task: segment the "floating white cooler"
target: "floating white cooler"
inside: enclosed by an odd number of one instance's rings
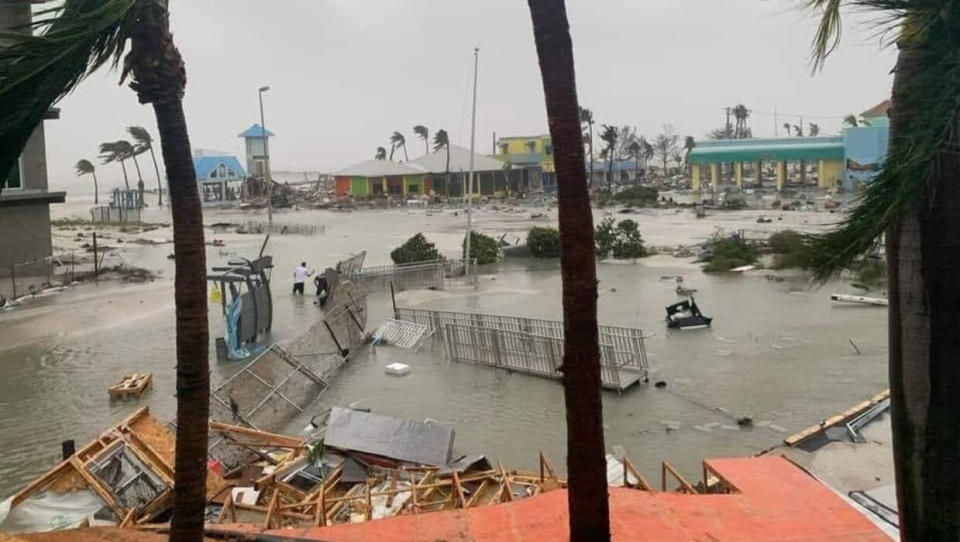
[[[402,376],[407,375],[410,371],[410,366],[406,364],[400,363],[393,363],[386,366],[385,368],[388,375],[398,376]]]

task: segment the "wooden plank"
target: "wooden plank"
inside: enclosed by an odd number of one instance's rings
[[[459,477],[459,476],[455,470],[453,474],[454,489],[460,508],[467,508],[467,503]]]
[[[666,473],[669,472],[678,482],[683,493],[693,494],[697,494],[697,492],[682,476],[668,461],[662,461],[663,491],[666,491]]]
[[[218,517],[217,524],[224,524],[228,513],[232,510],[233,504],[233,496],[232,491],[228,496],[226,501],[223,506]]]
[[[498,470],[500,474],[502,487],[501,496],[501,502],[503,502],[503,497],[506,496],[506,502],[512,502],[513,498],[510,478],[507,473],[502,462],[498,460]]]
[[[633,475],[638,481],[639,488],[645,491],[653,491],[653,488],[645,478],[633,464],[629,457],[625,456],[623,458],[623,462],[626,472]],[[628,479],[625,475],[625,483],[627,483]]]
[[[864,401],[841,413],[825,420],[819,424],[810,427],[796,434],[789,436],[783,442],[789,446],[795,446],[825,430],[845,422],[868,410],[880,402],[890,397],[890,390],[887,389],[873,397],[871,400]]]
[[[279,497],[279,491],[275,490],[271,498],[269,505],[267,509],[267,513],[266,518],[264,524],[264,528],[269,529],[271,528],[271,522],[275,513],[277,509]]]
[[[73,467],[87,482],[88,485],[106,505],[110,507],[118,518],[125,517],[125,513],[116,501],[112,494],[104,487],[100,483],[94,476],[85,470],[77,457],[73,456],[68,460]]]
[[[130,526],[134,523],[136,515],[136,509],[132,507],[127,513],[119,527],[122,529]]]

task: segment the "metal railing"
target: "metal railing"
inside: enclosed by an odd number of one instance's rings
[[[402,291],[420,289],[436,289],[443,290],[445,281],[446,267],[444,260],[420,262],[408,264],[368,267],[363,268],[350,277],[366,291],[384,293],[389,292],[392,284],[395,291]]]
[[[291,223],[269,222],[249,220],[240,225],[237,231],[238,233],[253,234],[264,234],[268,233],[273,234],[284,235],[288,234],[295,235],[320,235],[325,234],[325,226],[305,223]]]
[[[440,339],[449,358],[458,361],[471,361],[551,378],[560,378],[557,370],[562,364],[564,331],[561,321],[473,313],[396,307],[395,319],[426,325]],[[605,387],[621,391],[647,378],[648,366],[642,329],[600,325],[599,330],[602,379]]]

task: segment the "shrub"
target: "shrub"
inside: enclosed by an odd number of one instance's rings
[[[726,237],[718,232],[707,244],[707,252],[711,254],[707,259],[708,263],[704,268],[704,272],[719,272],[728,271],[735,268],[756,263],[758,258],[758,253],[755,247],[745,241],[738,235]]]
[[[471,258],[476,259],[476,263],[479,265],[494,263],[499,259],[500,252],[498,243],[494,238],[471,230]],[[466,256],[466,235],[462,243],[462,248],[465,259]]]
[[[412,237],[403,244],[392,251],[390,255],[394,264],[402,264],[429,261],[443,260],[444,258],[436,248],[435,244],[428,241],[422,233],[418,233]]]
[[[601,191],[596,194],[596,203],[599,207],[603,207],[607,205],[618,203],[635,207],[654,207],[658,205],[659,193],[657,189],[652,187],[638,187],[625,188],[619,192],[611,194],[609,191]]]
[[[882,286],[887,276],[887,266],[885,260],[878,258],[865,258],[852,265],[850,269],[856,274],[857,282],[869,289]]]
[[[643,257],[644,253],[643,240],[639,229],[639,225],[635,220],[627,219],[617,224],[616,229],[616,239],[613,246],[613,255],[615,259],[631,259]]]
[[[561,248],[559,232],[557,229],[546,227],[534,227],[529,230],[527,237],[527,246],[532,256],[539,258],[559,258],[561,253]]]
[[[600,259],[604,259],[609,255],[612,250],[616,240],[615,226],[615,222],[613,218],[603,218],[595,228],[595,242],[596,254]]]
[[[812,256],[805,242],[803,235],[793,230],[785,230],[772,234],[768,240],[768,244],[770,251],[774,254],[773,265],[773,269],[782,269],[795,268],[806,269],[810,267]]]
[[[630,219],[624,220],[616,224],[613,218],[604,218],[595,228],[595,246],[598,258],[603,259],[611,255],[616,259],[629,259],[638,258],[644,255],[643,241],[639,228],[639,224],[635,221]]]

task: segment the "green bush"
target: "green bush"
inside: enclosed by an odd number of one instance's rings
[[[601,259],[605,259],[611,252],[616,241],[615,222],[613,218],[603,218],[595,228],[595,246],[597,256]]]
[[[402,245],[393,250],[390,255],[394,264],[401,264],[430,261],[443,260],[444,258],[436,248],[435,244],[428,241],[422,233],[418,233],[412,237]]]
[[[529,230],[527,237],[527,246],[532,256],[539,258],[559,258],[561,253],[561,246],[559,232],[557,229],[546,227],[534,227]]]
[[[635,221],[630,219],[624,220],[616,224],[613,218],[605,218],[595,227],[595,246],[597,255],[601,260],[611,255],[616,259],[632,259],[644,256],[643,240],[639,228],[639,224]]]
[[[635,220],[627,219],[617,224],[616,229],[616,239],[613,246],[613,255],[615,259],[631,259],[643,257],[644,253],[643,240],[639,229],[639,225]]]
[[[707,244],[707,249],[711,254],[707,264],[704,268],[704,272],[723,272],[742,266],[756,264],[758,257],[758,253],[755,247],[737,235],[727,237],[718,232]]]
[[[471,258],[476,259],[476,263],[479,265],[494,263],[499,259],[500,252],[498,243],[494,238],[471,230]],[[462,248],[465,259],[466,256],[466,235],[462,243]]]
[[[791,268],[808,269],[812,263],[812,254],[806,244],[804,236],[798,232],[791,230],[785,230],[772,234],[768,240],[770,251],[774,254],[773,269],[786,269]]]

